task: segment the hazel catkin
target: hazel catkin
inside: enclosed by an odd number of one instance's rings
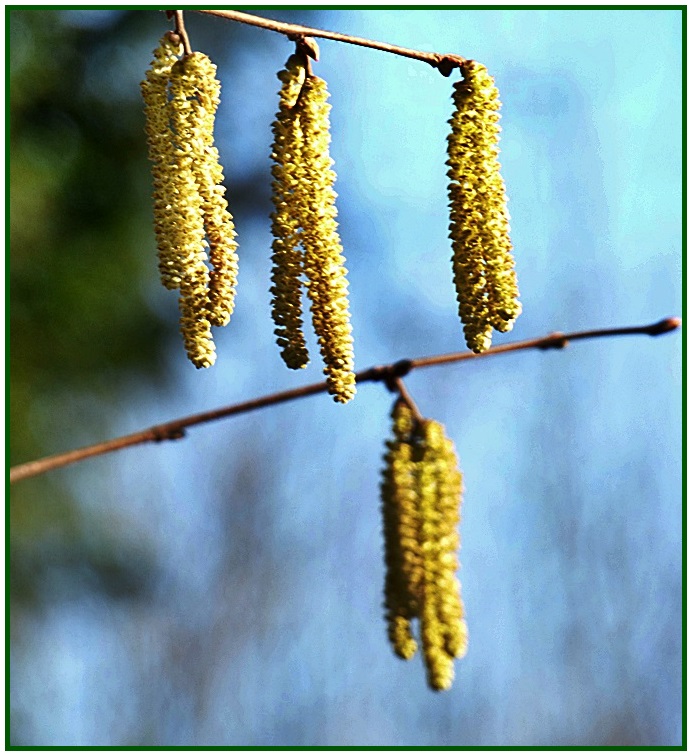
[[[503,332],[509,331],[521,311],[512,251],[505,185],[500,173],[499,152],[499,93],[485,67],[473,61],[467,61],[461,68],[463,78],[454,85],[453,101],[455,106],[448,143],[450,227],[453,253],[452,263],[460,315],[468,347],[479,354],[490,346],[492,329]]]
[[[330,392],[337,401],[345,403],[355,396],[356,388],[354,370],[353,341],[351,332],[345,260],[337,228],[334,183],[336,176],[331,169],[333,162],[329,156],[329,110],[327,85],[320,77],[310,76],[306,81],[300,113],[300,122],[303,135],[303,161],[307,199],[306,215],[303,227],[303,244],[305,252],[305,264],[313,324],[319,342]]]
[[[273,240],[272,245],[272,315],[275,325],[275,333],[282,357],[289,368],[297,369],[306,367],[309,361],[308,353],[302,328],[302,301],[303,254],[301,246],[301,220],[298,212],[302,202],[300,195],[304,185],[302,171],[301,140],[299,115],[294,106],[305,77],[305,70],[296,54],[288,59],[285,69],[277,75],[283,83],[279,95],[279,109],[272,127],[274,138],[271,156],[273,163],[272,199],[275,208],[271,215]]]
[[[410,659],[418,648],[411,631],[411,619],[418,614],[418,590],[422,576],[422,560],[418,540],[419,521],[418,517],[415,466],[412,456],[412,446],[409,441],[413,426],[413,416],[407,405],[400,399],[393,411],[393,439],[386,442],[385,467],[382,473],[381,491],[386,572],[385,581],[385,606],[389,638],[396,654],[405,659]]]
[[[174,75],[179,65],[187,102],[184,111],[186,118],[182,125],[185,130],[184,134],[178,134],[179,149],[191,156],[194,177],[197,184],[208,249],[208,255],[212,268],[210,272],[207,310],[209,322],[216,326],[224,326],[229,322],[234,306],[238,267],[237,247],[235,227],[225,197],[224,178],[217,149],[214,145],[214,132],[215,114],[220,102],[220,83],[216,77],[216,67],[205,54],[194,52],[174,66]],[[174,97],[172,104],[180,104]]]
[[[320,347],[329,392],[335,400],[344,403],[354,397],[356,389],[345,260],[337,228],[334,183],[336,177],[329,153],[329,109],[326,83],[318,77],[305,74],[298,56],[291,56],[284,72],[278,74],[283,83],[279,111],[273,126],[273,200],[275,209],[272,215],[273,249],[272,308],[278,342],[282,349],[282,356],[289,367],[305,367],[308,359],[302,328],[301,295],[303,285],[307,288],[313,325]]]
[[[393,407],[393,439],[388,441],[381,487],[386,574],[384,602],[390,642],[398,656],[408,660],[416,653],[417,645],[411,630],[411,620],[419,619],[422,648],[430,687],[436,690],[449,689],[454,678],[454,658],[460,658],[466,653],[467,633],[459,582],[457,578],[459,538],[458,529],[462,481],[453,444],[446,436],[442,425],[432,420],[418,421],[404,400],[399,398]]]
[[[178,59],[182,50],[175,34],[168,32],[163,38],[142,84],[150,158],[154,180],[154,214],[161,279],[166,288],[180,290],[180,325],[187,354],[196,367],[209,367],[214,363],[216,355],[210,326],[226,326],[233,310],[237,277],[237,258],[234,223],[227,207],[222,171],[213,135],[215,115],[219,102],[220,85],[215,75],[216,68],[206,55],[197,52]]]
[[[159,261],[159,268],[163,285],[170,289],[179,288],[180,278],[174,244],[175,227],[174,214],[175,193],[173,182],[174,145],[170,128],[170,113],[168,107],[168,89],[172,68],[182,50],[179,39],[172,32],[166,32],[154,53],[154,58],[140,86],[144,102],[145,130],[147,135],[148,153],[152,166],[155,231]]]

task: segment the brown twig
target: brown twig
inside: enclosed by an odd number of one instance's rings
[[[172,12],[175,23],[175,31],[180,38],[183,48],[185,56],[192,54],[193,51],[191,45],[184,23],[183,12],[182,10],[174,10]]]
[[[330,31],[311,28],[277,21],[233,10],[197,10],[196,12],[213,15],[234,21],[266,29],[286,35],[290,40],[295,40],[301,37],[316,37],[365,47],[391,53],[425,62],[437,69],[443,76],[449,76],[454,69],[459,67],[467,61],[459,55],[431,53],[415,50]]]
[[[306,88],[310,79],[313,78],[312,71],[311,58],[317,61],[319,57],[319,50],[314,40],[301,36],[295,40],[296,44],[296,53],[301,59],[305,71],[305,75],[300,90],[292,107],[290,112],[295,113],[299,112]]]
[[[250,400],[218,409],[200,413],[157,425],[145,430],[79,449],[14,466],[10,470],[10,484],[93,457],[141,444],[166,440],[175,440],[185,437],[185,428],[328,391],[326,382],[320,382]],[[388,365],[372,367],[356,373],[356,379],[359,383],[370,382],[383,382],[391,389],[405,395],[400,378],[415,369],[488,357],[508,352],[530,349],[564,348],[570,341],[613,336],[641,334],[655,336],[675,330],[682,324],[680,318],[668,318],[649,325],[584,331],[565,334],[557,333],[529,340],[493,347],[480,354],[465,352],[399,361]]]
[[[405,385],[401,377],[397,377],[392,381],[401,399],[408,407],[411,411],[417,424],[420,424],[424,422],[424,418],[419,409]]]

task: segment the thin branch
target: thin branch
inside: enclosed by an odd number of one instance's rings
[[[327,392],[327,382],[321,382],[261,397],[244,402],[178,419],[138,432],[93,445],[14,466],[10,470],[10,484],[96,456],[145,443],[182,439],[186,428],[231,416],[321,393]],[[372,367],[357,373],[356,380],[360,383],[377,381],[385,383],[390,389],[402,393],[399,379],[414,369],[483,358],[514,351],[534,349],[565,348],[570,341],[625,335],[644,335],[657,336],[677,329],[681,324],[680,318],[668,318],[649,325],[584,331],[565,334],[555,333],[539,338],[493,347],[480,354],[465,352],[398,361],[387,365]]]
[[[397,376],[392,382],[400,397],[405,403],[411,411],[415,419],[416,423],[420,424],[424,422],[424,418],[419,409],[405,385],[401,377]]]
[[[449,76],[455,68],[461,67],[466,61],[463,57],[457,55],[432,53],[405,48],[389,44],[329,31],[276,21],[234,10],[197,10],[196,12],[217,16],[230,20],[266,29],[286,35],[289,39],[294,40],[303,37],[316,37],[370,48],[425,62],[439,70],[443,76]]]
[[[465,352],[416,359],[411,361],[411,368],[417,368],[457,362],[486,356],[492,354],[497,354],[534,348],[545,350],[565,348],[570,341],[628,335],[644,335],[657,336],[677,329],[682,323],[680,318],[673,317],[664,319],[655,323],[645,326],[636,326],[606,329],[598,329],[564,334],[560,332],[556,332],[541,338],[519,342],[515,342],[491,348],[480,354]]]
[[[175,10],[172,12],[175,20],[175,31],[180,38],[183,48],[185,56],[193,54],[192,47],[184,24],[183,11],[181,10]]]

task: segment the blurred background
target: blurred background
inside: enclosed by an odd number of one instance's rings
[[[321,395],[191,429],[186,440],[124,450],[13,485],[10,504],[10,743],[23,746],[680,745],[682,737],[682,338],[679,332],[654,339],[642,336],[575,343],[563,351],[531,351],[414,372],[406,382],[424,414],[443,423],[456,445],[464,475],[461,574],[471,642],[449,693],[428,691],[420,655],[406,664],[388,646],[381,604],[384,574],[378,487],[392,398],[380,384],[364,384],[346,407]],[[270,312],[270,126],[277,108],[278,72],[294,46],[281,35],[189,12],[186,16],[192,45],[216,61],[223,87],[216,132],[241,248],[237,309],[228,328],[216,330],[217,365],[200,372],[187,361],[178,332],[177,296],[158,283],[140,84],[167,21],[161,11],[10,10],[10,464],[78,447],[181,416],[322,379],[319,357],[297,374],[284,368],[273,339]],[[303,10],[276,7],[261,14],[418,49],[459,54],[483,62],[495,78],[503,101],[501,154],[524,312],[510,335],[495,335],[495,344],[561,331],[642,324],[682,313],[682,13],[669,10]],[[453,82],[423,63],[322,39],[316,72],[330,84],[340,229],[348,262],[357,367],[464,349],[451,275],[444,160]]]

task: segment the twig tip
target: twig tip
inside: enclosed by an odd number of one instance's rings
[[[653,324],[648,331],[649,335],[656,336],[676,330],[682,325],[682,319],[679,317],[670,317]]]

